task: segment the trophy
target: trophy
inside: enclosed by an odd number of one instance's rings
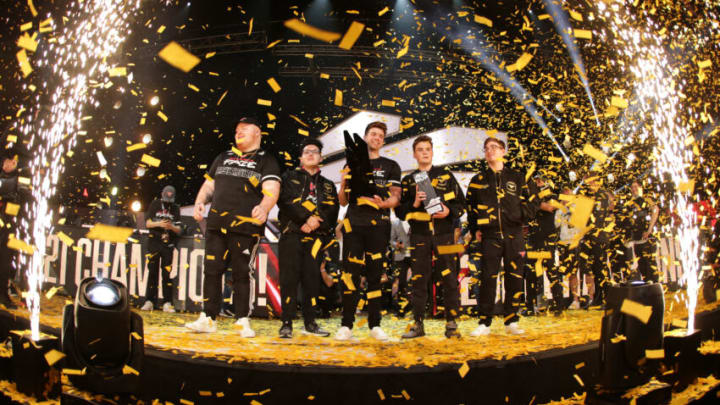
[[[418,191],[423,191],[426,195],[426,199],[423,201],[426,212],[430,215],[441,212],[443,210],[440,196],[436,194],[427,172],[423,171],[420,171],[413,176],[418,187]]]
[[[358,197],[366,196],[381,195],[379,187],[374,183],[373,176],[373,169],[369,157],[367,143],[360,137],[356,134],[350,135],[349,131],[344,131],[344,135],[346,148],[346,159],[350,172],[350,178],[348,183],[351,203],[357,203]]]

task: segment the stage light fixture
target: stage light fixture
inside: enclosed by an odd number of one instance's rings
[[[141,209],[141,205],[140,201],[133,201],[131,205],[131,210],[134,212],[139,212]]]
[[[136,173],[137,176],[140,177],[144,176],[144,175],[146,172],[146,168],[141,166],[137,168]]]
[[[80,370],[79,375],[69,375],[70,380],[76,387],[103,394],[124,393],[134,393],[138,389],[144,354],[143,329],[143,321],[139,315],[131,311],[126,286],[114,280],[90,277],[83,280],[78,287],[74,304],[69,304],[64,309],[61,347],[66,356],[64,368]]]
[[[149,102],[150,105],[153,106],[157,105],[159,102],[159,96],[155,95],[153,96],[152,96]]]
[[[113,138],[111,137],[105,137],[104,140],[105,147],[108,148],[113,145]]]
[[[152,138],[152,136],[148,133],[147,133],[143,135],[142,140],[143,143],[148,144],[151,142]]]

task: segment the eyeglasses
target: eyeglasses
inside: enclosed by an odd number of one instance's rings
[[[495,149],[499,150],[502,149],[503,149],[500,145],[490,144],[484,148],[485,151],[489,151]]]
[[[304,155],[308,155],[315,154],[320,155],[321,152],[318,150],[312,149],[310,150],[303,150],[302,154]]]

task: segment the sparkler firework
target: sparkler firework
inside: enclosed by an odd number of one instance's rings
[[[27,107],[28,113],[17,127],[33,156],[29,162],[33,200],[25,205],[29,219],[20,221],[18,234],[27,236],[34,249],[28,256],[21,255],[19,259],[20,268],[25,269],[28,281],[27,305],[31,312],[32,339],[39,339],[40,294],[43,281],[44,250],[47,236],[53,229],[52,221],[53,211],[48,204],[49,198],[54,195],[59,178],[63,171],[64,155],[75,146],[77,135],[81,128],[83,110],[86,105],[98,105],[94,98],[95,91],[91,84],[92,80],[103,82],[110,68],[109,61],[128,35],[130,18],[139,6],[141,1],[109,0],[93,0],[70,3],[63,18],[62,28],[53,38],[43,45],[33,61],[42,73],[41,83],[38,75],[36,86],[40,89],[33,101],[37,104]],[[49,104],[49,111],[43,111],[42,103]],[[49,98],[42,100],[39,94]]]

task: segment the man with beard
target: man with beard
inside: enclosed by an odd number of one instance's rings
[[[222,153],[215,159],[197,196],[193,216],[198,222],[202,221],[206,203],[211,202],[205,239],[204,282],[203,286],[204,310],[195,321],[187,323],[186,327],[194,331],[210,333],[216,331],[215,320],[221,309],[222,295],[222,276],[229,263],[232,271],[236,324],[241,330],[241,337],[250,338],[256,336],[249,323],[251,297],[250,284],[251,270],[249,265],[254,258],[260,239],[264,234],[264,225],[271,209],[278,199],[280,190],[280,171],[276,160],[260,148],[262,135],[260,122],[252,117],[242,117],[236,125],[235,142],[237,147]]]

